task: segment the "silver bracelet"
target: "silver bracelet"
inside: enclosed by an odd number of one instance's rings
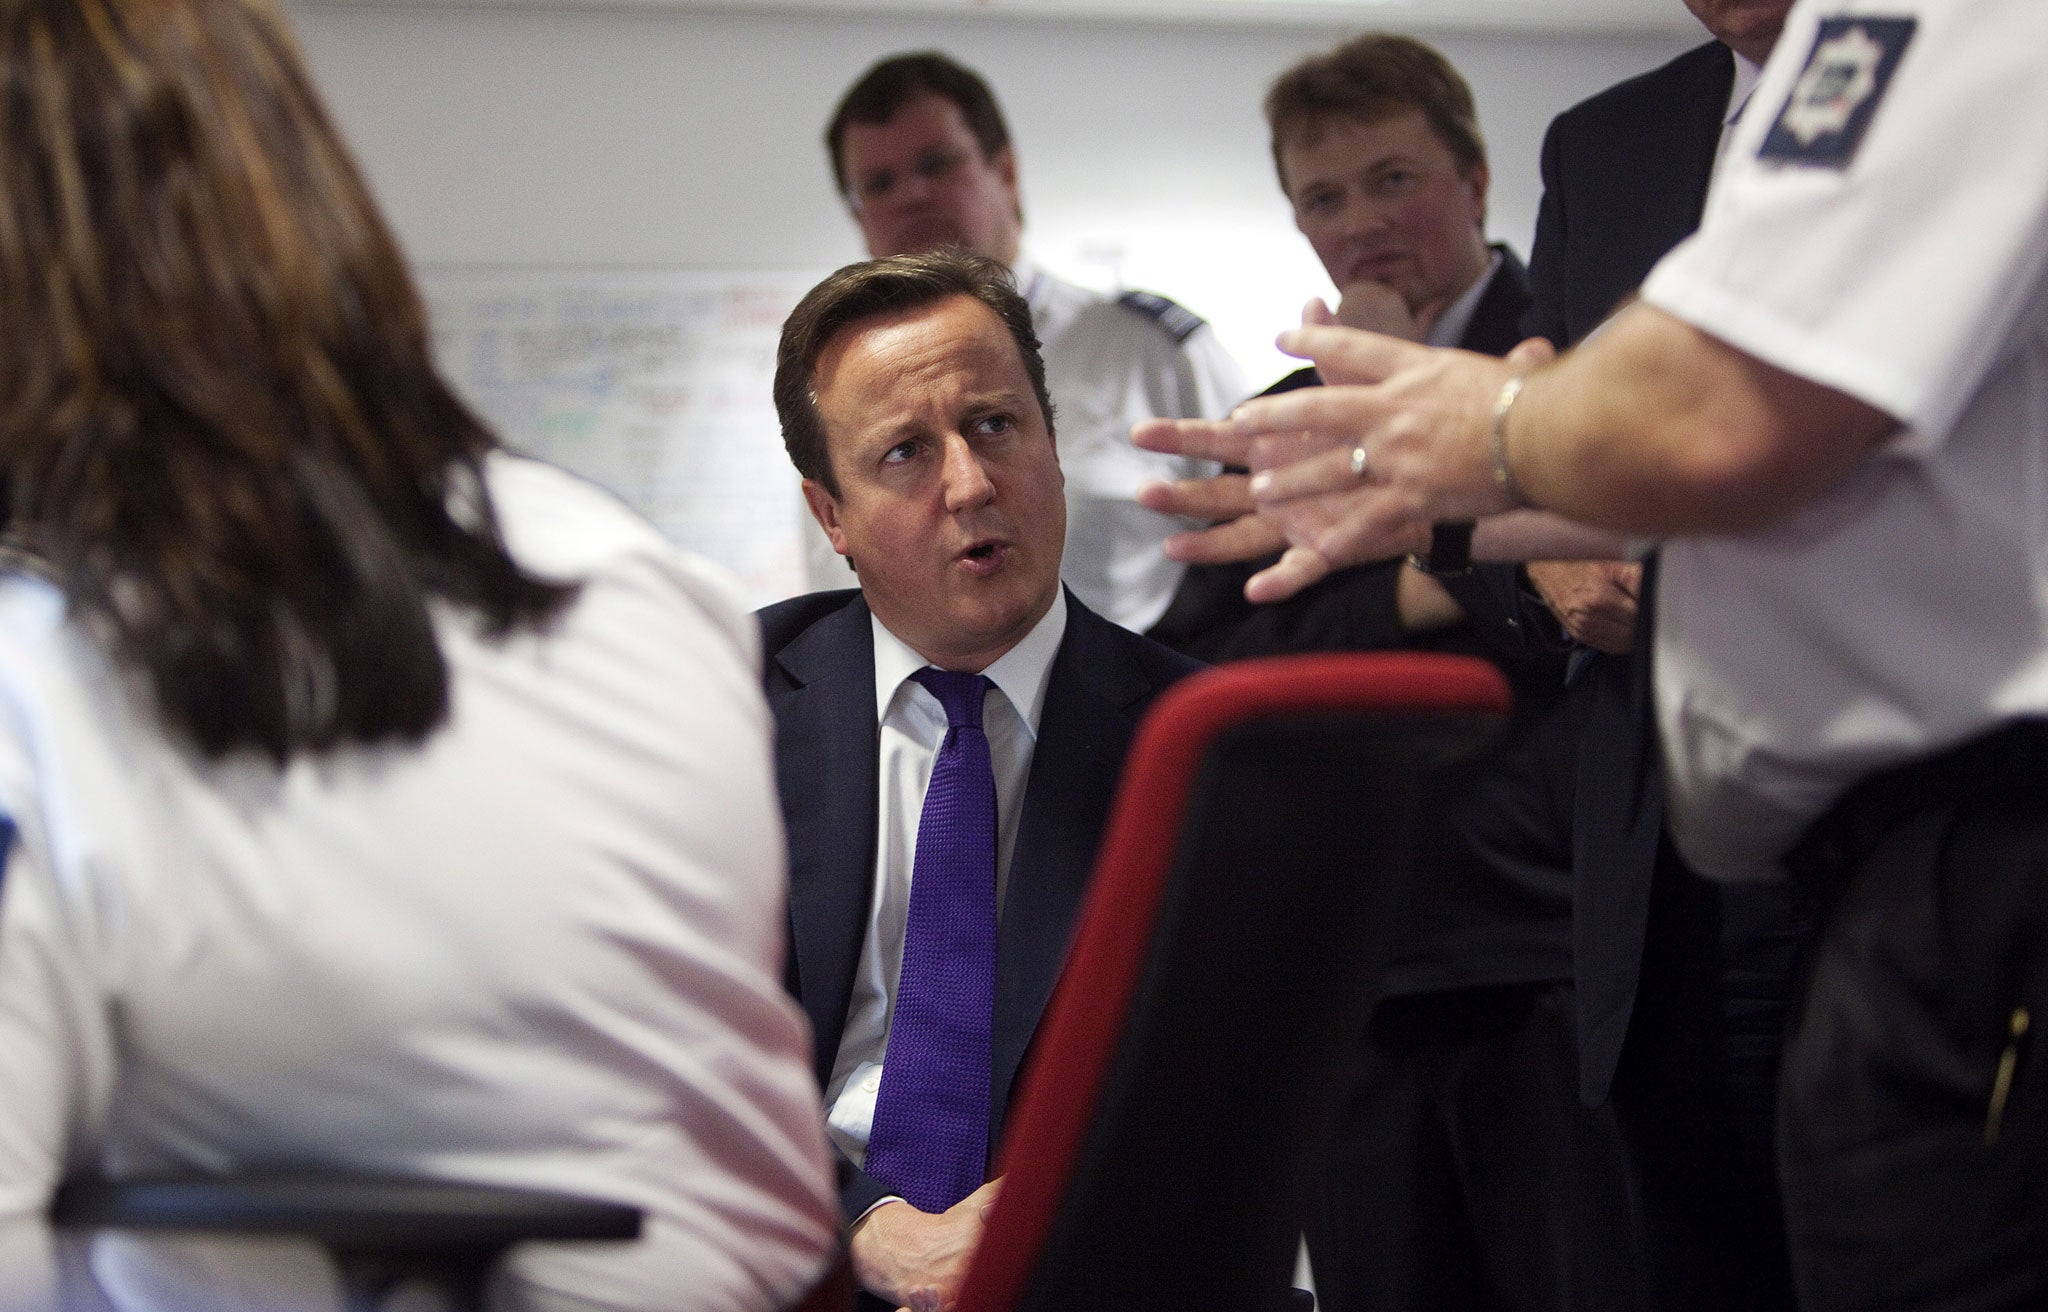
[[[1515,508],[1529,505],[1515,481],[1508,457],[1506,435],[1506,422],[1510,411],[1521,394],[1526,379],[1522,376],[1514,376],[1506,380],[1497,394],[1493,405],[1490,432],[1490,449],[1491,469],[1495,481]]]

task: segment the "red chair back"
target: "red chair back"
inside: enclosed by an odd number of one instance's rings
[[[1392,939],[1389,910],[1407,872],[1420,796],[1433,772],[1483,749],[1504,724],[1510,694],[1490,664],[1460,657],[1378,652],[1248,661],[1189,678],[1158,701],[1132,746],[1066,969],[1040,1027],[1001,1152],[1003,1186],[961,1297],[966,1312],[1003,1312],[1278,1307],[1286,1298],[1308,1169],[1327,1130]]]

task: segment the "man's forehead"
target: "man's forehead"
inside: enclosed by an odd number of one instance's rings
[[[1439,137],[1420,105],[1385,100],[1367,111],[1357,112],[1332,110],[1305,116],[1285,126],[1278,136],[1282,152],[1313,150],[1321,146],[1331,134],[1348,128],[1372,131],[1413,124],[1422,128],[1430,140],[1449,148]]]
[[[829,397],[863,407],[886,401],[902,391],[946,378],[963,391],[998,396],[1031,389],[1015,340],[994,311],[973,296],[957,293],[919,306],[883,311],[851,321],[833,333],[820,353],[812,378],[814,396],[823,404]]]
[[[850,121],[842,140],[842,157],[851,157],[858,149],[866,153],[875,153],[890,147],[917,149],[951,137],[973,137],[964,113],[950,98],[936,92],[922,91],[899,104],[883,121]],[[856,163],[850,158],[842,158],[845,165]]]

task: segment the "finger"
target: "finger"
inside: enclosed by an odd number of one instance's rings
[[[1313,549],[1299,546],[1289,548],[1274,565],[1254,575],[1246,584],[1245,597],[1254,604],[1267,604],[1285,600],[1326,576],[1331,570],[1331,564]]]
[[[1280,349],[1288,354],[1312,360],[1327,383],[1379,383],[1402,367],[1424,358],[1429,348],[1386,335],[1333,326],[1305,326],[1282,333],[1277,341]]]
[[[1633,642],[1633,626],[1604,623],[1588,623],[1571,635],[1586,646],[1608,654],[1618,655],[1625,654],[1631,649]]]
[[[1301,432],[1263,434],[1253,440],[1248,461],[1250,468],[1255,472],[1283,466],[1319,455],[1331,449],[1332,445],[1329,439]],[[1248,486],[1245,495],[1250,500]]]
[[[1629,629],[1635,623],[1636,607],[1631,600],[1610,596],[1597,600],[1587,608],[1586,622],[1606,628]]]
[[[1517,372],[1522,372],[1555,359],[1556,351],[1552,343],[1541,337],[1531,337],[1517,344],[1504,358],[1509,365],[1514,366]]]
[[[1248,400],[1237,407],[1228,423],[1245,443],[1274,434],[1302,434],[1304,450],[1341,445],[1347,449],[1356,443],[1360,434],[1381,418],[1385,406],[1371,389],[1353,386],[1328,386],[1308,388]],[[1241,459],[1232,463],[1250,463]]]
[[[1331,450],[1254,474],[1249,479],[1248,490],[1261,506],[1300,497],[1344,492],[1361,487],[1359,474],[1354,473],[1352,447]],[[1370,464],[1368,459],[1365,477],[1370,478]]]
[[[1410,308],[1402,294],[1386,283],[1372,280],[1361,280],[1340,286],[1341,299],[1334,312],[1337,323],[1363,331],[1381,333],[1411,341],[1417,340],[1423,335]]]
[[[1133,443],[1144,450],[1241,464],[1250,440],[1234,422],[1196,419],[1151,419],[1136,424],[1130,432]]]
[[[1211,478],[1148,483],[1139,489],[1136,496],[1138,504],[1156,512],[1214,521],[1231,520],[1255,510],[1256,506],[1249,491],[1247,475],[1226,474]]]
[[[1259,558],[1279,550],[1287,544],[1281,528],[1255,513],[1209,529],[1179,533],[1168,538],[1164,545],[1165,554],[1171,559],[1189,564],[1223,564]]]
[[[1309,536],[1306,543],[1335,568],[1427,550],[1431,535],[1431,521],[1415,496],[1390,488],[1366,485],[1344,495],[1320,499],[1327,508],[1325,525]],[[1294,540],[1302,541],[1301,534],[1293,534]]]
[[[1325,300],[1319,296],[1307,302],[1302,313],[1302,323],[1306,326],[1328,326],[1338,322],[1337,317]]]

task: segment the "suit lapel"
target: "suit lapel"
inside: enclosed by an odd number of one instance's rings
[[[1067,628],[1052,666],[998,933],[998,963],[992,1042],[993,1124],[1001,1124],[1012,1082],[1064,962],[1126,749],[1152,686],[1122,648],[1117,628],[1081,606],[1069,593]]]
[[[872,632],[867,605],[857,599],[806,630],[771,658],[783,677],[771,683],[770,700],[776,722],[778,777],[788,829],[791,942],[790,973],[812,1023],[816,1065],[821,1083],[828,1080],[837,1053],[871,906],[878,808],[879,728],[875,712]]]
[[[1526,271],[1520,260],[1505,246],[1496,246],[1501,264],[1492,272],[1459,344],[1461,348],[1496,356],[1504,355],[1521,341],[1520,321],[1531,300]]]
[[[1661,174],[1654,187],[1646,189],[1645,197],[1659,212],[1650,220],[1662,230],[1657,234],[1663,251],[1671,249],[1698,227],[1714,170],[1734,82],[1734,56],[1716,43],[1709,53],[1686,65],[1685,79],[1688,83],[1670,116],[1668,149],[1658,150],[1656,157]],[[1647,267],[1639,277],[1647,277]]]

